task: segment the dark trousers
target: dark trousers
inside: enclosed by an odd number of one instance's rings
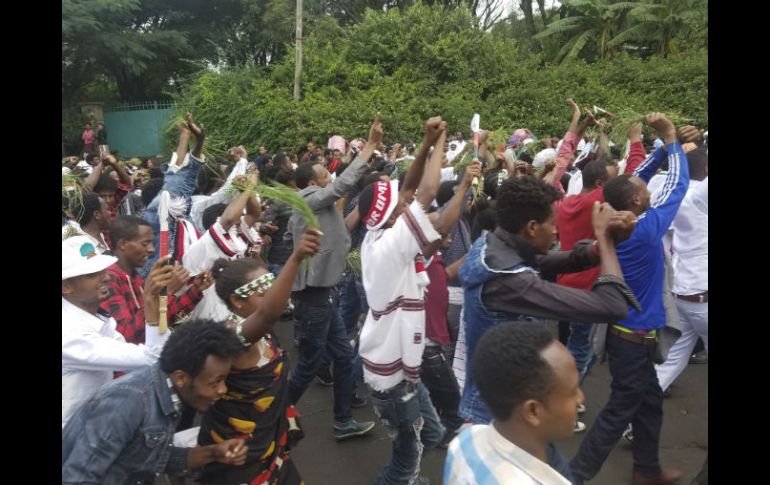
[[[626,340],[608,332],[606,343],[606,348],[612,380],[609,400],[597,417],[596,421],[583,440],[577,454],[570,463],[573,474],[579,484],[594,477],[601,468],[607,457],[621,437],[628,424],[632,422],[634,435],[633,446],[634,470],[646,476],[655,476],[661,472],[659,461],[659,441],[662,422],[662,408],[663,396],[654,367],[655,345],[646,345]]]
[[[460,428],[465,421],[457,414],[461,397],[459,386],[452,370],[451,365],[445,354],[439,346],[426,346],[423,355],[421,374],[421,380],[429,392],[431,401],[438,414],[443,425],[446,429],[448,434],[453,432]]]
[[[351,409],[351,399],[353,391],[353,354],[346,331],[331,297],[322,301],[308,301],[302,291],[295,294],[294,322],[300,327],[299,348],[299,359],[289,382],[289,391],[291,402],[296,404],[321,367],[326,354],[330,357],[334,367],[334,416],[336,421],[347,422],[352,418]]]

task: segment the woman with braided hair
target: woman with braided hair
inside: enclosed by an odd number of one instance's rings
[[[249,448],[245,465],[239,466],[212,464],[203,470],[199,483],[208,485],[263,484],[298,485],[303,481],[289,456],[289,449],[304,436],[297,423],[297,413],[290,401],[288,391],[288,356],[278,346],[271,330],[285,309],[298,268],[304,258],[315,254],[320,246],[320,231],[307,229],[277,278],[272,275],[261,261],[249,258],[233,260],[218,259],[212,269],[216,282],[216,293],[226,304],[231,312],[227,322],[244,345],[244,351],[235,360],[226,381],[228,391],[203,417],[197,443],[204,445],[221,442],[236,437],[245,440]]]

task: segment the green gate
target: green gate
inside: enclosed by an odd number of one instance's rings
[[[163,129],[171,115],[173,103],[167,102],[139,102],[137,103],[127,103],[111,106],[105,109],[104,116],[105,127],[108,134],[108,144],[111,151],[116,151],[121,158],[136,157],[150,157],[158,155],[162,152]]]

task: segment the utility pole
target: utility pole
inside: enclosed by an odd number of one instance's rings
[[[294,88],[294,100],[300,100],[300,83],[302,64],[302,22],[303,0],[297,0],[296,5],[296,28],[295,51],[295,65]]]

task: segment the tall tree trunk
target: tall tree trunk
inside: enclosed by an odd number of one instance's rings
[[[302,18],[303,0],[297,0],[296,12],[296,16],[295,65],[294,88],[294,100],[300,100],[300,83],[302,64]]]
[[[547,18],[545,8],[545,0],[537,0],[538,6],[543,22],[544,28],[547,24]]]
[[[536,32],[533,15],[532,0],[520,0],[520,6],[524,14],[526,24],[530,35],[534,36]]]

